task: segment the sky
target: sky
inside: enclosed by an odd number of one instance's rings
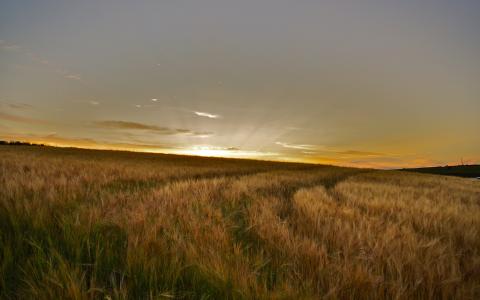
[[[76,1],[54,0],[1,0],[0,5],[0,139],[29,141],[64,146],[306,162],[360,167],[395,168],[480,162],[480,0],[435,1],[321,0],[192,1],[180,0],[88,0]]]

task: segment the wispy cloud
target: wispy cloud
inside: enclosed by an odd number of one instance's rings
[[[78,75],[72,74],[69,74],[65,75],[65,78],[75,80],[81,80],[81,77]]]
[[[384,156],[385,154],[373,152],[366,151],[352,150],[346,150],[344,151],[333,151],[337,154],[351,156]]]
[[[70,71],[52,62],[33,52],[28,49],[16,44],[10,43],[4,40],[0,40],[0,49],[11,52],[17,53],[23,55],[32,61],[39,64],[43,65],[51,71],[56,73],[62,76],[67,79],[80,81],[82,79],[80,75]]]
[[[346,161],[347,165],[381,169],[395,169],[417,167],[423,167],[443,165],[448,164],[448,163],[444,161],[440,161],[429,158],[423,157],[367,157],[365,158],[359,158],[354,160],[350,160]]]
[[[183,129],[164,127],[134,122],[122,121],[99,121],[94,123],[97,127],[113,129],[124,130],[137,130],[150,131],[162,135],[183,135],[195,137],[201,137],[205,138],[213,135],[214,134],[210,132],[201,132],[195,131],[188,129]]]
[[[13,140],[20,140],[22,141],[64,147],[75,147],[97,149],[102,149],[106,150],[110,149],[119,150],[139,151],[160,152],[170,152],[167,150],[177,148],[173,145],[163,144],[153,144],[122,142],[116,142],[102,141],[89,138],[81,138],[60,136],[55,133],[45,135],[0,135],[0,139]]]
[[[100,105],[100,102],[96,101],[89,101],[89,102],[92,106],[96,106]]]
[[[154,107],[157,105],[155,104],[132,104],[133,107],[138,108],[149,108]]]
[[[19,45],[7,43],[5,40],[0,40],[0,48],[1,48],[8,51],[17,51],[21,49],[21,47]]]
[[[0,101],[0,106],[8,107],[9,108],[14,109],[18,109],[20,110],[33,108],[33,106],[29,104],[17,102],[12,102]]]
[[[213,114],[205,112],[195,111],[192,112],[198,116],[205,117],[213,119],[217,119],[222,117],[221,116],[217,114]]]
[[[285,148],[303,150],[301,153],[311,155],[320,153],[332,155],[338,155],[356,157],[373,157],[386,156],[386,154],[375,152],[359,150],[341,150],[330,147],[321,146],[306,144],[296,144],[276,141],[278,142],[274,143]]]
[[[278,141],[274,143],[285,148],[295,149],[304,150],[314,150],[318,149],[318,146],[306,144],[290,144],[292,143],[278,142]]]
[[[16,45],[5,45],[1,47],[4,49],[10,51],[16,51],[21,49],[20,46]]]
[[[304,128],[293,126],[289,126],[285,127],[285,129],[291,131],[296,131],[301,130]]]
[[[55,71],[58,75],[59,74],[65,78],[71,80],[75,80],[79,81],[82,80],[81,76],[77,74],[75,74],[69,71],[62,68],[56,68]],[[39,60],[41,61],[36,61],[40,63],[44,62],[44,60],[43,60]],[[47,62],[46,64],[48,65],[51,64]]]
[[[9,114],[8,113],[0,112],[0,119],[13,122],[30,124],[37,125],[45,125],[50,124],[50,122],[43,120],[36,119],[32,118]]]

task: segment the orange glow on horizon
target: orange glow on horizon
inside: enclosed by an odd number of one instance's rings
[[[53,136],[47,139],[22,137],[24,138],[2,137],[6,140],[17,140],[37,144],[43,144],[48,146],[66,148],[70,147],[77,148],[97,150],[129,151],[143,153],[153,153],[208,157],[216,157],[246,159],[285,162],[294,162],[312,164],[333,165],[345,167],[353,167],[379,169],[393,169],[423,167],[427,167],[443,165],[455,165],[460,163],[451,161],[443,164],[439,164],[432,160],[426,159],[416,159],[409,162],[403,162],[394,166],[390,163],[386,163],[371,161],[365,161],[361,163],[349,161],[341,158],[323,158],[307,157],[291,155],[283,155],[279,153],[252,151],[232,149],[232,150],[215,147],[205,146],[194,146],[190,148],[183,148],[179,149],[169,148],[150,147],[142,145],[115,143],[102,143],[91,140],[85,139],[70,140]],[[478,159],[468,160],[475,163]]]

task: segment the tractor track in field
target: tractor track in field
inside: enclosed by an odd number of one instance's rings
[[[237,172],[208,172],[191,175],[175,176],[170,176],[160,179],[154,179],[156,178],[141,180],[137,180],[123,179],[110,181],[102,186],[101,189],[106,190],[110,193],[119,193],[127,191],[135,192],[139,192],[161,187],[170,184],[174,184],[189,181],[209,180],[219,178],[229,178],[249,176],[264,173],[268,173],[278,171],[304,171],[312,168],[306,168],[304,169],[290,170],[286,169],[270,170],[266,169],[248,170]]]

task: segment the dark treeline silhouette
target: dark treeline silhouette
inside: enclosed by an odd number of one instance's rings
[[[434,174],[450,176],[465,177],[471,178],[480,177],[480,165],[474,164],[469,165],[446,166],[432,167],[419,168],[401,169],[403,170],[415,172]]]
[[[28,142],[16,141],[6,141],[0,140],[0,145],[4,145],[21,146],[46,146],[43,144],[37,144]]]

